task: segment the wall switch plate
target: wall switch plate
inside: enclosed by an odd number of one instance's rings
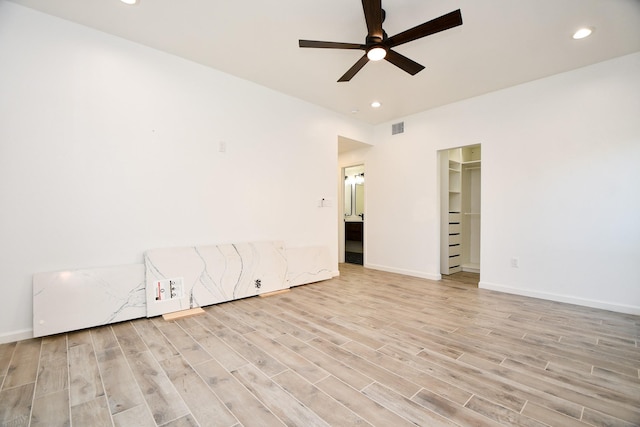
[[[511,258],[511,263],[510,263],[512,268],[519,268],[519,259],[515,257]]]
[[[331,207],[332,205],[332,199],[328,198],[321,198],[320,201],[319,206],[322,207]]]

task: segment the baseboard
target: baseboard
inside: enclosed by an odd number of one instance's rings
[[[365,263],[364,267],[366,268],[388,272],[400,274],[415,277],[436,281],[441,280],[442,276],[439,274],[432,274],[410,270],[401,269],[385,266],[373,264],[369,264]]]
[[[26,329],[22,330],[16,331],[0,334],[0,344],[19,341],[33,338],[33,329]]]
[[[633,315],[640,315],[640,307],[622,304],[618,304],[566,295],[543,292],[527,289],[516,288],[509,286],[495,284],[482,281],[479,284],[479,288],[489,290],[541,299],[577,305]]]

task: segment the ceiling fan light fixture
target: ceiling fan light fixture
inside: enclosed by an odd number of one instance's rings
[[[368,50],[367,53],[367,57],[372,61],[378,61],[384,59],[387,53],[386,49],[380,46],[374,46],[374,47]]]
[[[574,33],[572,37],[577,40],[585,38],[589,36],[593,33],[594,29],[593,27],[584,27],[579,29]]]

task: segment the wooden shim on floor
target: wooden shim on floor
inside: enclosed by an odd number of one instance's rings
[[[205,313],[203,309],[199,307],[194,308],[170,313],[163,314],[163,319],[166,321],[170,321],[174,320],[193,316]]]
[[[284,289],[266,293],[260,294],[259,293],[259,297],[263,297],[262,298],[271,296],[287,292],[291,291],[290,290],[289,288],[285,289]]]

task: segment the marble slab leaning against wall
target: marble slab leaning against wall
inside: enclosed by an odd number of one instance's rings
[[[33,274],[33,329],[35,337],[49,335],[138,318],[146,317],[145,280],[145,272],[143,263],[113,267],[39,273]]]
[[[333,278],[329,251],[326,246],[309,246],[307,247],[286,247],[286,253],[288,264],[287,279],[290,287],[317,282]]]
[[[287,269],[286,253],[282,242],[258,242],[155,249],[145,252],[147,299],[147,317],[204,306],[288,288],[286,277]]]

